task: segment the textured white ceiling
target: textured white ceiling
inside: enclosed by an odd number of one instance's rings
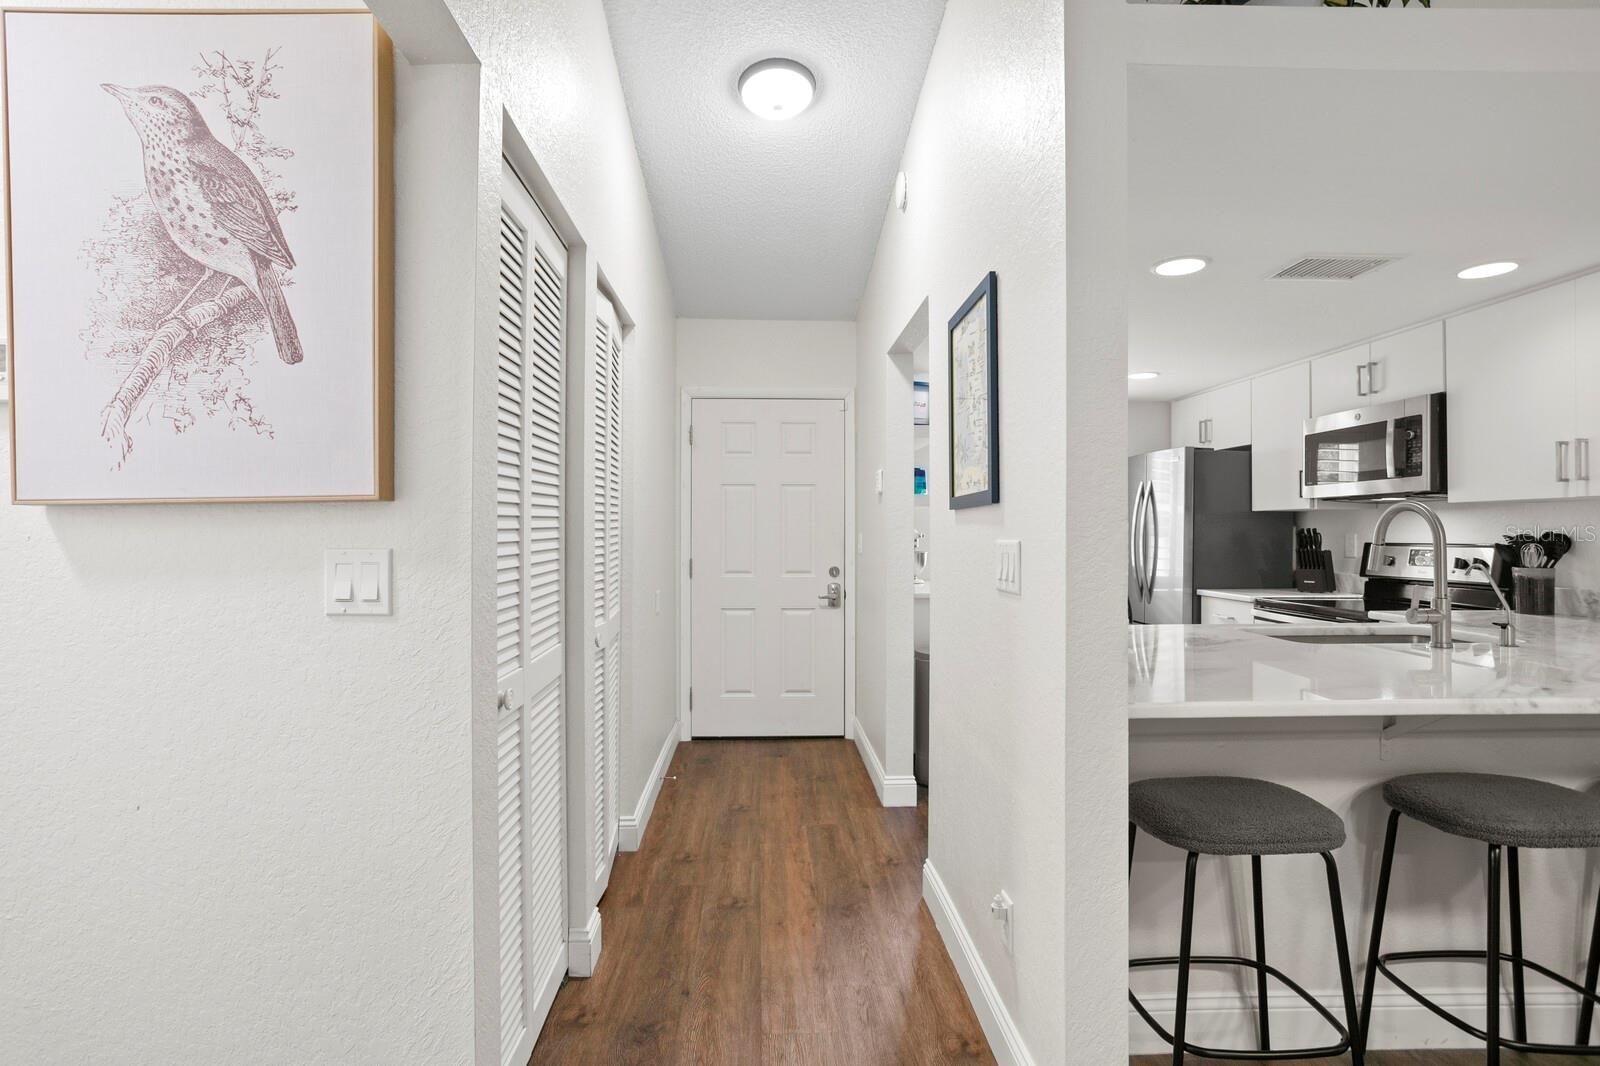
[[[944,7],[944,0],[604,0],[636,141],[680,316],[791,319],[854,319]],[[817,77],[816,101],[804,114],[785,122],[768,122],[746,111],[737,97],[737,78],[750,63],[773,56],[791,57],[807,65]]]
[[[1413,324],[1600,263],[1600,139],[1592,135],[1600,77],[1594,74],[1367,71],[1142,67],[1129,72],[1130,369],[1160,371],[1157,381],[1129,383],[1137,399],[1169,399]],[[1303,255],[1398,254],[1406,257],[1351,282],[1269,281],[1266,276]],[[1148,273],[1153,262],[1177,255],[1209,255],[1212,266],[1192,278],[1162,279]],[[1491,281],[1463,282],[1454,276],[1464,266],[1515,258],[1523,269]]]

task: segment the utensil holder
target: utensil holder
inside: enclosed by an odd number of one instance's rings
[[[1321,565],[1315,568],[1297,568],[1293,572],[1295,590],[1302,592],[1330,592],[1336,589],[1336,580],[1333,568],[1332,555],[1331,551],[1322,551],[1315,554]]]
[[[1513,572],[1513,603],[1517,614],[1553,616],[1555,603],[1555,570],[1551,568],[1514,567]]]

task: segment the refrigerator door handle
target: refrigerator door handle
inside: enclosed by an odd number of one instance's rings
[[[1137,488],[1130,525],[1129,538],[1129,564],[1133,573],[1139,601],[1143,603],[1145,591],[1142,548],[1144,511],[1147,483],[1141,480]]]
[[[1148,492],[1150,502],[1145,515],[1145,523],[1148,528],[1148,536],[1149,552],[1146,566],[1145,587],[1145,595],[1147,604],[1153,600],[1154,584],[1157,568],[1159,546],[1156,507],[1154,503],[1153,481]]]

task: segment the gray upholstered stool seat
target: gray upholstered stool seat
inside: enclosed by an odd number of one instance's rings
[[[1415,820],[1452,835],[1513,848],[1552,849],[1600,847],[1600,798],[1544,781],[1508,776],[1471,773],[1427,773],[1399,777],[1384,784],[1383,797],[1390,807]]]
[[[1151,836],[1186,851],[1212,855],[1282,855],[1327,853],[1342,846],[1346,838],[1344,822],[1333,811],[1295,789],[1263,780],[1234,777],[1181,777],[1140,781],[1129,786],[1130,821]]]

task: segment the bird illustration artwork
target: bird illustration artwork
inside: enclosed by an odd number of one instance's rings
[[[290,365],[301,363],[304,351],[277,272],[296,265],[265,189],[250,167],[212,134],[203,116],[187,94],[167,86],[126,87],[105,83],[101,87],[119,102],[141,141],[146,192],[172,242],[184,254],[205,269],[199,281],[170,314],[178,315],[201,288],[218,275],[237,280],[254,294],[265,313],[280,359]]]

